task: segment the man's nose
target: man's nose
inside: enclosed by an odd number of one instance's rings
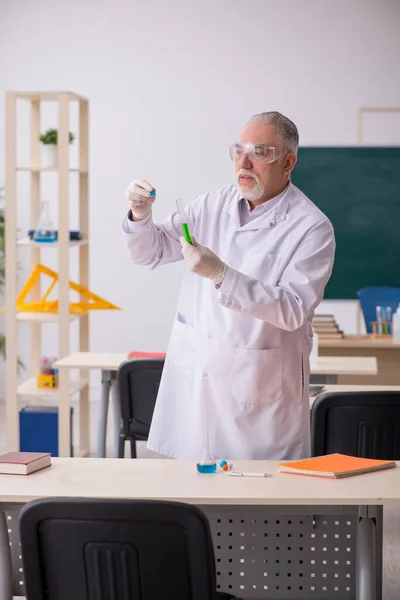
[[[244,153],[243,154],[239,162],[239,164],[240,168],[251,169],[253,165],[248,154]]]

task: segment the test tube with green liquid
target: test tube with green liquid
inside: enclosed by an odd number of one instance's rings
[[[183,206],[182,199],[177,197],[176,201],[178,210],[180,216],[181,224],[183,232],[184,237],[188,243],[192,244],[192,241],[187,222],[186,221],[186,217]]]

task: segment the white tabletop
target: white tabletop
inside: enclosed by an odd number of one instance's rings
[[[319,356],[316,364],[311,364],[310,370],[311,374],[332,375],[377,375],[378,371],[377,366],[377,359],[374,357],[357,357],[335,356]]]
[[[85,352],[77,352],[57,361],[54,365],[55,368],[92,368],[106,370],[117,370],[122,362],[128,359],[128,353],[107,353]]]
[[[311,366],[311,373],[325,375],[377,375],[377,361],[375,357],[367,357],[319,356],[317,364]],[[107,353],[79,352],[70,355],[56,362],[54,366],[57,368],[95,368],[105,370],[117,370],[120,364],[124,361],[128,359],[128,353]]]
[[[400,471],[398,467],[378,472],[335,480],[277,473],[275,461],[234,461],[234,468],[244,471],[272,472],[273,477],[268,478],[232,477],[221,471],[213,475],[201,475],[197,473],[195,461],[187,461],[163,459],[127,459],[53,458],[51,467],[28,476],[0,475],[0,502],[7,503],[11,502],[22,503],[41,497],[81,497],[151,499],[162,499],[186,502],[191,504],[268,505],[373,505],[392,505],[400,502]]]

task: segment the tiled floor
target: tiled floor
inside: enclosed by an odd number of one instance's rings
[[[91,391],[90,414],[90,456],[96,457],[97,431],[98,405],[100,390],[96,388]],[[4,401],[0,401],[0,454],[6,452],[5,425],[5,405]],[[107,457],[113,457],[113,426],[112,411],[109,410],[107,429]],[[147,449],[146,442],[137,442],[137,450],[138,458],[166,458],[156,454]],[[74,418],[73,430],[74,444],[78,438],[79,425]],[[125,453],[127,459],[130,455],[129,445],[127,442]],[[21,402],[21,407],[28,403]],[[47,400],[44,404],[48,404]],[[76,410],[73,412],[76,414]]]

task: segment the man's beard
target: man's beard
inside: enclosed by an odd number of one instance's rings
[[[256,201],[261,199],[264,194],[264,186],[260,181],[257,175],[253,173],[249,173],[246,169],[241,169],[236,173],[238,189],[243,197],[250,201]],[[251,188],[246,189],[241,187],[239,178],[242,175],[253,178],[256,183],[256,185]]]

